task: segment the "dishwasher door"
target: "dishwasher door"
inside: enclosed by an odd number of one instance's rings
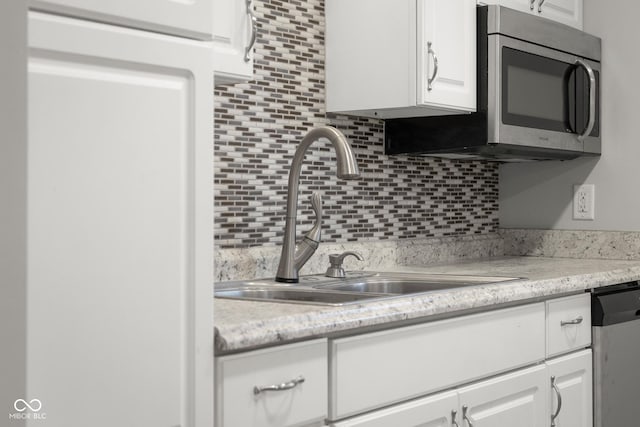
[[[603,288],[592,295],[593,344],[594,370],[593,374],[594,386],[594,427],[619,427],[640,425],[640,416],[638,412],[638,400],[640,396],[640,292],[637,281],[611,288]]]

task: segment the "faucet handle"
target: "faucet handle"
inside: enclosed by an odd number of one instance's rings
[[[318,192],[314,192],[310,198],[313,211],[315,215],[315,219],[313,227],[305,233],[304,238],[307,238],[315,242],[320,242],[321,238],[322,212],[322,200],[320,195]]]
[[[327,270],[325,274],[326,277],[339,278],[344,278],[346,275],[345,271],[342,266],[344,258],[350,255],[356,257],[359,261],[363,261],[363,257],[359,254],[355,252],[351,251],[347,251],[340,254],[330,254],[329,257],[330,266]]]
[[[315,214],[315,222],[312,228],[304,234],[300,242],[296,245],[293,257],[295,267],[298,269],[302,267],[315,252],[319,245],[321,238],[322,214],[322,202],[320,194],[316,192],[314,192],[311,197],[311,204]]]

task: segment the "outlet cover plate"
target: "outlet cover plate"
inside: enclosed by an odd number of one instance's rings
[[[595,220],[595,186],[592,184],[574,184],[573,209],[573,220]]]

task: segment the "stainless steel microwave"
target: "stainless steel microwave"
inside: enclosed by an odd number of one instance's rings
[[[485,158],[506,161],[569,159],[587,155],[599,155],[601,151],[600,122],[601,39],[550,20],[499,6],[478,6],[477,107],[476,113],[445,116],[391,119],[385,121],[385,153],[390,154],[428,155],[452,158]]]

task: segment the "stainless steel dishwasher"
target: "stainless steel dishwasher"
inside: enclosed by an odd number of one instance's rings
[[[640,282],[630,282],[623,284],[595,289],[592,295],[593,368],[594,392],[594,427],[619,427],[640,425],[638,413],[638,401],[640,394]]]

